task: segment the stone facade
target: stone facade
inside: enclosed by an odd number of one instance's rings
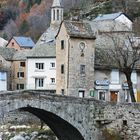
[[[56,62],[57,66],[56,68],[57,90],[57,94],[62,94],[74,96],[80,96],[79,94],[84,97],[84,96],[88,97],[89,95],[90,90],[93,90],[94,80],[94,42],[95,44],[94,38],[90,38],[86,37],[82,38],[83,37],[71,37],[68,33],[66,28],[65,23],[62,23],[60,30],[57,36],[56,43]],[[80,47],[79,46],[81,42],[85,42],[85,46],[82,51]],[[64,41],[64,47],[63,49],[61,45],[62,41]],[[80,71],[82,66],[84,67],[83,69],[83,73]],[[62,65],[64,68],[64,72],[62,72]],[[76,24],[79,22],[75,22]],[[77,27],[73,25],[75,28]],[[73,24],[72,22],[71,25]]]
[[[12,80],[11,85],[12,83],[12,90],[16,90],[25,89],[26,85],[26,61],[24,60],[16,60],[18,61],[13,61],[12,64],[11,74]],[[24,65],[21,64],[24,63]]]

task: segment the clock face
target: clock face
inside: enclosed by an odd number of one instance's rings
[[[83,42],[82,41],[79,45],[81,51],[83,51],[85,47],[85,43]]]

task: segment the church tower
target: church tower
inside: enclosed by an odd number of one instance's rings
[[[63,19],[63,8],[60,2],[60,0],[54,0],[51,8],[51,24],[60,24]]]

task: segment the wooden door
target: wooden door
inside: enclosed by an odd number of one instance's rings
[[[118,93],[114,91],[111,91],[111,95],[110,100],[113,102],[117,102]]]

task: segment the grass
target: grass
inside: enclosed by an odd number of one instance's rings
[[[102,131],[102,135],[104,138],[104,140],[123,140],[118,132],[116,132],[112,130],[107,129],[103,129]]]

